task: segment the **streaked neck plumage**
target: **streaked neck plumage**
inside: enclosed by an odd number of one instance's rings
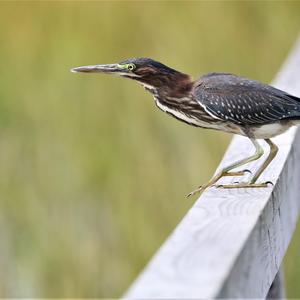
[[[170,74],[160,74],[156,76],[146,78],[142,78],[138,79],[139,83],[148,91],[152,93],[155,97],[168,98],[176,98],[180,99],[181,98],[188,97],[193,85],[192,79],[189,75],[179,72],[175,71],[171,73],[171,77]]]

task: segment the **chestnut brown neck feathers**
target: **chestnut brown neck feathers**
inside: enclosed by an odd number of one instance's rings
[[[135,73],[141,77],[133,78],[133,79],[137,80],[149,90],[153,92],[155,90],[157,93],[167,95],[170,97],[179,98],[185,97],[191,90],[193,82],[190,76],[172,69],[154,69],[148,66],[141,68]]]

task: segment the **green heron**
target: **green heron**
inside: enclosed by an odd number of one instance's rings
[[[148,58],[132,58],[116,64],[95,65],[83,66],[71,69],[74,72],[115,74],[138,81],[148,91],[153,95],[156,104],[160,109],[181,121],[193,126],[223,131],[248,137],[256,149],[254,154],[231,164],[224,168],[209,180],[209,182],[199,187],[188,195],[192,195],[212,186],[219,188],[241,188],[266,187],[268,183],[257,183],[257,180],[278,153],[278,147],[269,139],[284,132],[290,127],[299,123],[300,119],[300,98],[268,85],[242,77],[227,73],[209,73],[194,81],[189,75],[173,69],[161,63]],[[264,139],[270,147],[269,155],[249,181],[224,185],[217,184],[220,178],[227,176],[243,176],[247,170],[241,171],[231,171],[235,169],[260,158],[264,152],[257,139]]]

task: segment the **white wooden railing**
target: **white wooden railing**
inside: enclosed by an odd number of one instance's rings
[[[260,179],[262,181],[271,181],[275,184],[267,188],[249,189],[232,189],[228,190],[212,188],[204,192],[156,254],[145,269],[123,297],[134,299],[187,299],[237,298],[284,298],[284,289],[281,268],[282,261],[294,231],[298,217],[300,205],[300,130],[292,128],[287,132],[273,139],[280,149],[278,155]],[[300,38],[274,81],[273,85],[295,95],[300,96]],[[252,147],[246,138],[235,135],[218,169],[230,162],[243,158],[253,151]],[[253,173],[265,157],[247,166]],[[227,180],[231,182],[240,180],[240,178],[225,178],[223,182]]]

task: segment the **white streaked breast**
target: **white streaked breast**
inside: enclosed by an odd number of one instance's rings
[[[162,104],[156,99],[155,100],[156,104],[158,108],[159,108],[163,111],[169,113],[175,117],[188,123],[192,124],[196,126],[220,130],[220,126],[217,124],[212,124],[205,122],[199,120],[188,116],[179,111],[175,110],[172,109]]]

